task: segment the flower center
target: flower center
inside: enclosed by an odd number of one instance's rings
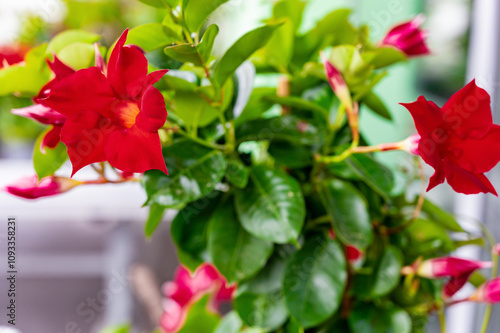
[[[135,123],[137,115],[140,111],[137,103],[129,101],[124,101],[119,103],[118,107],[116,109],[116,115],[121,126],[127,128],[131,128]]]

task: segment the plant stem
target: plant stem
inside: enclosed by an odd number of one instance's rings
[[[230,122],[229,127],[228,129],[228,126],[227,121],[225,117],[223,112],[219,112],[219,119],[224,128],[224,134],[226,142],[225,147],[225,151],[229,153],[233,151],[235,147],[235,137],[234,128]]]
[[[440,323],[440,332],[442,333],[446,333],[446,321],[445,317],[444,308],[441,306],[439,306],[438,311],[438,315]]]
[[[492,308],[493,304],[489,303],[486,306],[485,313],[483,318],[482,327],[480,332],[482,333],[486,333],[489,323],[492,311]],[[491,277],[494,278],[497,276],[498,270],[498,254],[494,252],[492,252],[492,256],[493,266],[491,273]],[[495,245],[493,242],[492,247],[492,249]]]
[[[227,147],[228,146],[211,143],[197,137],[194,137],[190,135],[184,131],[179,128],[177,132],[179,134],[203,146],[210,148],[219,150],[223,150],[223,151],[227,149]]]

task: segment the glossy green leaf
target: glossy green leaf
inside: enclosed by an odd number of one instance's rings
[[[243,322],[239,316],[235,311],[231,311],[231,312],[224,316],[215,330],[214,333],[240,333],[242,328],[243,328]]]
[[[437,206],[427,199],[426,199],[422,207],[422,211],[434,222],[440,225],[446,229],[450,231],[460,232],[464,232],[464,230],[452,215],[446,211],[441,208]]]
[[[320,237],[316,237],[307,241],[302,248],[293,255],[287,263],[283,280],[286,303],[291,315],[297,319],[305,328],[316,326],[335,313],[339,308],[347,280],[346,262],[343,250],[337,241]]]
[[[173,43],[177,41],[178,39],[173,32],[163,25],[159,23],[150,23],[148,24],[140,25],[130,30],[128,34],[126,43],[136,45],[142,48],[145,52],[149,52],[156,49],[160,48]]]
[[[446,254],[455,249],[455,245],[446,231],[446,229],[433,221],[422,219],[418,219],[413,222],[405,229],[404,234],[408,238],[408,243],[404,248],[405,253],[409,255],[413,259],[421,255],[426,257]]]
[[[245,61],[256,51],[264,46],[272,36],[273,32],[281,25],[277,24],[270,24],[256,29],[249,32],[244,35],[229,48],[217,64],[214,70],[214,80],[219,86],[223,86],[226,81],[230,78],[241,64]]]
[[[370,91],[361,101],[361,103],[368,107],[371,110],[383,118],[390,120],[392,119],[391,113],[384,103],[375,93],[371,92]]]
[[[258,119],[246,122],[240,126],[236,134],[236,139],[238,143],[246,141],[277,140],[283,140],[298,144],[312,145],[318,143],[319,137],[318,129],[312,125],[294,116],[281,116],[264,119]]]
[[[306,4],[303,0],[282,0],[277,2],[273,8],[273,18],[288,18],[291,22],[293,26],[293,31],[296,32],[300,27],[302,21],[302,17]]]
[[[286,19],[283,21],[277,21],[283,23],[280,27],[276,29],[269,41],[266,45],[255,53],[254,58],[254,63],[257,68],[262,67],[267,67],[272,66],[279,72],[284,73],[288,73],[287,69],[292,57],[294,38],[294,26],[290,19]]]
[[[213,24],[208,27],[203,36],[201,40],[200,44],[197,45],[197,49],[202,58],[207,63],[211,55],[215,40],[219,32],[219,27],[215,24]]]
[[[244,228],[249,232],[257,237],[277,243],[283,243],[296,242],[304,223],[305,215],[305,201],[299,184],[295,179],[279,169],[271,169],[264,166],[256,166],[251,170],[249,183],[245,191],[240,191],[236,192],[235,202],[238,215]]]
[[[258,294],[251,291],[245,292],[238,294],[233,303],[234,308],[246,325],[258,327],[268,331],[273,331],[283,325],[286,321],[289,315],[286,306],[285,306],[283,294],[281,290],[268,293]]]
[[[353,333],[408,333],[412,332],[412,322],[410,317],[406,311],[395,306],[384,308],[378,308],[371,304],[358,304],[352,311],[348,319],[350,327]]]
[[[150,207],[149,215],[145,225],[145,233],[146,237],[151,237],[161,222],[165,211],[166,209],[165,207],[157,204],[152,204]]]
[[[188,309],[189,311],[183,327],[177,333],[213,333],[220,321],[220,316],[217,314],[209,310],[210,295],[206,295]]]
[[[403,264],[403,260],[401,252],[396,246],[389,246],[384,249],[377,266],[375,273],[371,278],[373,284],[372,287],[371,295],[376,298],[384,296],[393,290],[399,283],[401,275],[401,269]]]
[[[326,210],[333,220],[333,227],[340,240],[346,244],[353,245],[360,249],[364,249],[371,243],[373,236],[373,232],[367,204],[365,199],[355,187],[350,183],[335,179],[329,179],[321,182],[318,189],[321,199]]]
[[[264,267],[273,250],[273,243],[266,241],[255,237],[243,229],[238,220],[232,200],[227,200],[216,209],[211,218],[208,233],[208,249],[213,262],[220,272],[230,281],[240,281],[250,277],[255,274]]]
[[[33,96],[39,93],[40,89],[47,83],[50,77],[50,72],[46,64],[46,44],[41,44],[43,45],[34,48],[29,51],[25,57],[25,64],[18,64],[0,70],[0,96],[5,95],[9,95],[13,93],[24,93],[29,96]]]
[[[183,8],[184,20],[190,32],[197,33],[201,28],[203,24],[210,14],[221,5],[225,3],[230,0],[213,0],[209,1],[203,0],[183,0]]]
[[[284,333],[304,333],[305,330],[304,329],[300,323],[294,318],[292,317],[287,324],[286,324]]]
[[[191,258],[190,262],[194,262],[196,267],[203,262],[208,260],[207,239],[209,221],[217,206],[220,200],[220,196],[218,192],[212,192],[205,197],[189,204],[181,210],[179,212],[174,219],[171,226],[171,232],[172,238],[177,248]]]
[[[188,203],[199,199],[213,191],[222,178],[226,168],[226,163],[223,154],[218,151],[214,151],[197,145],[187,140],[180,140],[170,147],[165,149],[164,154],[169,172],[168,176],[162,172],[157,170],[147,171],[142,179],[142,183],[146,190],[148,197],[147,204],[157,203],[166,207],[174,207],[178,205]]]
[[[192,126],[205,126],[209,124],[217,118],[219,113],[218,109],[212,106],[203,98],[198,94],[194,92],[182,91],[177,91],[173,99],[173,112],[183,121],[185,125]]]
[[[169,57],[180,62],[189,62],[194,64],[198,66],[203,66],[203,61],[199,52],[198,51],[197,47],[191,44],[178,44],[180,45],[169,46],[164,49],[165,54]]]
[[[318,113],[327,119],[329,112],[328,110],[312,102],[310,102],[299,97],[293,97],[295,96],[287,97],[272,96],[268,96],[264,98],[272,102],[286,106],[289,106],[293,108],[308,110],[313,111]]]
[[[225,176],[230,183],[237,187],[241,189],[245,188],[248,182],[249,176],[249,171],[247,167],[241,162],[237,160],[227,160],[227,167],[226,171]]]
[[[77,42],[69,45],[63,48],[58,52],[58,56],[61,61],[76,70],[87,68],[94,65],[95,49],[93,45],[87,43]]]
[[[330,57],[330,59],[335,67],[342,73],[343,77],[351,89],[359,85],[363,85],[369,79],[373,72],[373,66],[365,62],[358,48],[352,45],[342,45],[333,48]]]
[[[67,150],[65,145],[61,142],[54,148],[45,147],[44,152],[40,149],[42,141],[45,136],[52,128],[49,128],[42,132],[39,136],[35,144],[33,154],[33,162],[35,171],[39,179],[45,178],[45,177],[53,175],[64,163],[68,158]]]
[[[94,43],[100,40],[100,35],[86,31],[82,30],[65,30],[54,37],[48,45],[47,48],[47,53],[50,53],[54,52],[58,54],[61,50],[70,45],[74,43],[83,43],[92,45]]]
[[[364,154],[355,154],[345,161],[353,171],[356,174],[369,186],[380,195],[387,200],[389,200],[389,196],[394,186],[394,176],[391,170],[377,161],[371,156]]]
[[[158,8],[166,8],[171,2],[172,4],[175,2],[172,0],[138,0],[141,2],[147,5]],[[174,1],[176,2],[178,2],[179,1]],[[173,7],[175,6],[171,6]]]
[[[280,164],[293,169],[306,167],[312,164],[313,157],[311,152],[311,148],[302,145],[298,145],[285,141],[272,141],[269,146],[268,151],[271,156]]]

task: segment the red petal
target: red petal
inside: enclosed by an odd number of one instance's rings
[[[467,171],[447,160],[444,161],[445,175],[447,180],[450,185],[456,192],[461,193],[467,194],[488,193],[492,193],[497,196],[497,193],[493,186],[484,174],[474,174]]]
[[[443,113],[439,107],[435,103],[428,101],[422,95],[415,102],[411,103],[399,103],[403,106],[408,109],[412,116],[417,130],[421,136],[423,140],[431,137],[432,133],[436,128],[440,127],[443,122]]]
[[[36,102],[53,109],[62,114],[68,117],[83,111],[95,111],[109,118],[111,115],[111,107],[115,97],[112,89],[108,81],[98,68],[93,67],[81,70],[66,78],[59,81],[52,86],[46,98],[35,99]]]
[[[136,126],[134,126],[129,129],[112,133],[106,146],[106,158],[112,166],[127,172],[142,173],[148,170],[155,169],[160,170],[168,174],[164,159],[163,158],[161,145],[158,133],[145,132]]]
[[[143,83],[143,91],[147,91],[148,88],[152,85],[159,81],[169,70],[167,69],[163,70],[160,70],[152,72],[146,76],[146,77]]]
[[[141,103],[141,110],[137,116],[135,121],[137,126],[142,130],[149,132],[157,132],[165,123],[167,117],[167,113],[164,99],[163,95],[154,87],[150,86],[142,96]]]
[[[47,61],[48,66],[49,66],[52,71],[56,75],[56,79],[62,79],[66,77],[70,76],[75,73],[75,70],[65,64],[61,61],[59,59],[55,54],[54,57],[54,61]]]
[[[148,64],[147,60],[142,52],[136,48],[132,47],[124,46],[126,39],[127,39],[128,29],[123,32],[123,33],[116,44],[111,54],[108,64],[108,77],[116,93],[124,97],[127,96],[133,98],[137,97],[141,92],[143,88],[143,82],[147,76],[148,68]]]
[[[473,79],[469,84],[454,94],[446,103],[442,109],[445,114],[445,120],[449,125],[451,129],[455,131],[458,136],[462,138],[469,137],[467,138],[479,139],[483,137],[487,134],[491,127],[493,122],[490,104],[490,95],[483,89],[477,87]]]
[[[66,144],[68,150],[68,154],[73,166],[72,176],[83,167],[93,163],[106,161],[105,146],[110,134],[117,129],[108,119],[93,111],[82,112],[76,116],[69,118],[65,123],[61,132],[61,141]]]
[[[41,143],[40,147],[42,152],[45,152],[45,148],[47,147],[52,149],[54,148],[59,144],[60,140],[60,135],[62,127],[62,125],[53,125],[52,129],[45,135]]]
[[[450,298],[451,297],[463,287],[467,282],[472,274],[472,272],[456,277],[452,277],[444,286],[442,290],[442,295],[444,299]]]
[[[470,139],[462,140],[454,140],[453,145],[450,149],[456,154],[452,154],[448,157],[453,163],[470,172],[477,174],[487,172],[497,165],[500,160],[500,126],[494,124],[490,131],[482,140],[474,140]]]
[[[49,125],[54,124],[63,124],[66,119],[66,117],[50,108],[44,106],[39,104],[36,104],[31,106],[23,108],[16,109],[12,109],[12,113],[19,116],[32,119],[43,124]]]

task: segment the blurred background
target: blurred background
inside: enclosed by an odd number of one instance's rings
[[[90,186],[60,196],[31,203],[0,192],[0,218],[4,221],[11,215],[17,216],[19,228],[18,328],[26,333],[97,332],[105,325],[132,322],[138,332],[151,328],[146,311],[142,308],[130,286],[129,267],[135,263],[143,263],[155,273],[158,289],[161,282],[171,279],[176,266],[176,253],[169,236],[169,223],[163,223],[152,239],[144,239],[143,226],[148,211],[141,207],[146,197],[138,184],[94,187]],[[374,42],[382,37],[389,27],[423,12],[427,19],[424,25],[429,32],[428,42],[433,55],[394,67],[377,90],[395,119],[391,123],[370,113],[364,113],[361,120],[362,130],[370,143],[394,142],[403,139],[415,131],[410,116],[398,103],[414,101],[421,94],[440,105],[474,76],[480,85],[491,93],[495,102],[498,91],[498,43],[500,7],[494,0],[332,0],[309,0],[301,30],[306,31],[328,11],[341,7],[353,8],[352,21],[369,25]],[[14,46],[20,52],[47,41],[58,32],[68,29],[83,29],[103,35],[104,44],[111,45],[125,28],[162,20],[165,13],[134,0],[18,0],[0,2],[0,53]],[[12,108],[30,105],[30,99],[0,96],[0,186],[32,173],[31,158],[33,142],[43,128],[32,121],[10,114]],[[218,9],[211,19],[222,27],[217,42],[220,51],[271,15],[273,0],[232,0]],[[445,185],[430,192],[431,198],[458,214],[485,221],[500,234],[496,219],[499,215],[497,198],[478,196],[464,200]],[[483,309],[465,304],[449,313],[449,332],[477,332],[474,319]],[[407,156],[390,152],[383,159],[395,169],[409,164]],[[494,316],[489,332],[500,331],[500,316]],[[150,61],[161,67],[163,58],[154,52],[148,55]],[[466,249],[460,255],[474,257],[481,256],[474,250]],[[493,184],[500,186],[499,172],[493,172]],[[176,212],[169,212],[164,219],[168,222]],[[429,332],[437,331],[431,318]],[[0,245],[5,236],[0,228]],[[4,308],[4,299],[0,297],[0,308]],[[0,253],[0,263],[4,261],[2,249]]]

